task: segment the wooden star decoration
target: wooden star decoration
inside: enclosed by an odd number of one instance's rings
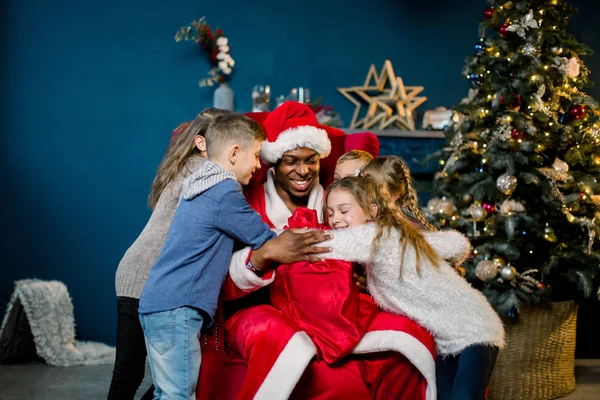
[[[423,96],[416,96],[424,90],[424,86],[405,86],[401,78],[396,76],[390,61],[386,60],[379,75],[373,63],[370,67],[363,86],[336,89],[356,106],[350,125],[350,129],[363,128],[368,129],[378,124],[380,129],[385,129],[392,126],[405,130],[415,130],[413,111],[428,99]],[[367,106],[366,114],[359,118],[364,102]]]
[[[378,106],[373,100],[373,96],[376,95],[389,93],[395,87],[395,75],[390,61],[386,61],[380,73],[378,74],[374,64],[370,65],[365,81],[363,85],[346,88],[338,88],[337,90],[355,106],[355,108],[350,125],[351,129],[362,127],[369,128],[382,121],[385,117],[384,113],[380,112],[376,114]],[[366,114],[361,118],[361,112],[364,104],[367,106]]]

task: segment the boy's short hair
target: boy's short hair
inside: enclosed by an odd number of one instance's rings
[[[353,150],[344,154],[337,160],[336,164],[340,164],[346,161],[357,160],[363,161],[363,162],[367,163],[373,160],[374,157],[369,153],[365,151],[359,150]]]
[[[217,116],[208,127],[206,131],[205,137],[207,149],[207,155],[210,157],[218,157],[225,148],[227,144],[233,143],[237,144],[242,148],[246,148],[253,140],[265,141],[266,135],[262,127],[255,121],[241,114],[232,113]]]

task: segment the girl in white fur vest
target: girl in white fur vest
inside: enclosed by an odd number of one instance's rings
[[[408,219],[403,211],[396,203],[396,196],[391,196],[387,185],[375,185],[373,179],[359,176],[341,179],[329,187],[326,199],[326,206],[329,226],[339,231],[333,232],[333,239],[322,244],[333,249],[326,257],[358,262],[366,264],[368,290],[373,298],[383,310],[411,317],[431,332],[436,342],[439,356],[436,367],[438,384],[438,399],[482,399],[499,349],[504,345],[504,331],[501,321],[485,297],[462,278],[446,260],[456,264],[462,263],[471,251],[470,243],[463,235],[455,231],[438,232],[419,229],[415,222]]]

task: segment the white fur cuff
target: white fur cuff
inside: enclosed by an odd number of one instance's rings
[[[246,267],[246,263],[251,249],[248,247],[233,253],[229,269],[229,274],[232,280],[238,288],[244,291],[250,292],[271,284],[275,278],[275,271],[272,272],[272,276],[270,278],[264,279],[258,276]]]

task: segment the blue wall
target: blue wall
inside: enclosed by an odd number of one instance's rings
[[[464,56],[471,54],[477,39],[477,22],[487,4],[482,0],[471,0],[471,6],[457,6],[455,1],[314,1],[292,6],[265,0],[227,2],[227,6],[215,2],[148,0],[115,1],[35,0],[4,0],[0,15],[1,49],[0,220],[3,231],[1,244],[0,309],[3,313],[6,296],[15,279],[34,277],[61,280],[68,285],[74,304],[79,338],[114,343],[115,319],[114,271],[123,253],[141,231],[149,215],[145,202],[153,176],[174,127],[211,104],[212,90],[196,87],[209,68],[202,56],[191,43],[175,43],[173,37],[178,27],[204,14],[213,26],[219,24],[229,38],[237,69],[232,85],[237,97],[237,111],[250,111],[250,91],[254,84],[270,84],[275,95],[286,93],[294,86],[306,86],[340,111],[348,123],[353,108],[334,89],[361,83],[371,62],[380,66],[386,58],[392,60],[397,74],[409,85],[423,85],[429,100],[422,109],[453,105],[466,94],[467,84],[460,76]],[[581,2],[582,15],[574,30],[594,48],[600,48],[595,22],[598,8],[591,1]],[[599,71],[598,58],[592,58],[589,65]]]

